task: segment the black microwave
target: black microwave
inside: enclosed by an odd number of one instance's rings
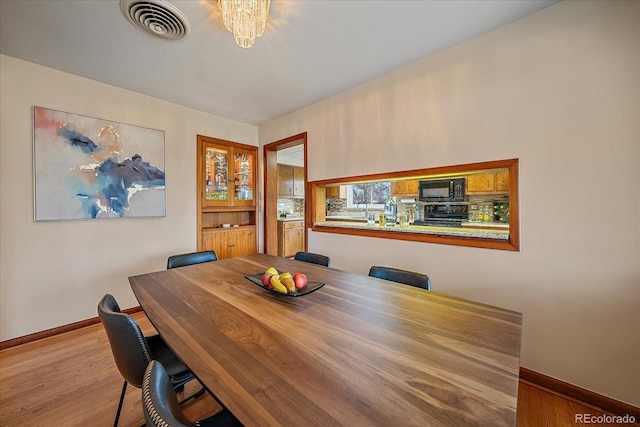
[[[465,192],[465,178],[452,179],[428,180],[419,182],[419,201],[426,202],[462,202],[467,200]]]

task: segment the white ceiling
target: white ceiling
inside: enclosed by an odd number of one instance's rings
[[[129,23],[121,14],[119,0],[0,0],[0,53],[238,121],[256,125],[314,103],[554,4],[558,0],[341,0],[272,0],[270,21],[264,36],[249,49],[242,49],[236,45],[231,34],[224,29],[214,0],[170,0],[191,22],[192,31],[189,37],[180,41],[165,41],[146,34]]]
[[[304,166],[304,147],[301,142],[301,144],[287,148],[277,150],[277,163],[282,164],[292,165],[302,167]]]

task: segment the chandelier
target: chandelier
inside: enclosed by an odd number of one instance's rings
[[[266,24],[269,18],[269,10],[271,0],[217,0],[218,7],[222,12],[223,22],[227,30],[233,33],[236,43],[243,48],[248,48],[252,46],[256,38],[262,36],[265,30]]]

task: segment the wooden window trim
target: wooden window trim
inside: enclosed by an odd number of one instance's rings
[[[520,251],[519,220],[519,159],[514,159],[500,160],[412,170],[365,175],[314,181],[308,183],[309,193],[309,210],[311,214],[306,216],[306,226],[316,232],[322,232],[370,237],[412,241],[460,246],[512,251]],[[509,240],[501,240],[477,237],[451,236],[400,231],[392,232],[382,229],[365,229],[323,225],[318,227],[315,223],[325,221],[325,189],[326,185],[345,184],[376,180],[383,180],[412,179],[416,177],[456,174],[461,174],[488,169],[509,169]]]

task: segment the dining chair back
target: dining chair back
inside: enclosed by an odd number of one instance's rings
[[[327,256],[319,254],[301,251],[299,251],[294,255],[294,259],[297,260],[316,264],[321,265],[328,267],[330,266],[330,258]]]
[[[203,251],[181,254],[170,256],[167,261],[167,269],[213,261],[217,261],[218,259],[216,252],[213,250],[209,250],[207,251]]]
[[[152,360],[146,368],[143,379],[142,392],[142,403],[146,424],[151,427],[190,427],[199,426],[222,427],[241,427],[242,425],[227,409],[223,409],[211,417],[200,421],[193,422],[186,418],[181,410],[174,390],[171,385],[170,378],[161,362]]]
[[[372,266],[369,272],[369,276],[413,286],[430,290],[431,286],[430,280],[428,276],[424,274],[411,271],[388,267],[378,266]]]
[[[113,295],[107,294],[101,300],[98,305],[98,314],[107,335],[116,365],[123,378],[124,382],[116,415],[114,426],[117,426],[128,383],[141,389],[145,370],[151,360],[158,359],[167,367],[173,388],[181,388],[196,377],[189,370],[178,358],[159,335],[145,337],[135,319],[126,313],[122,313]],[[205,391],[202,389],[190,397],[195,397]]]

